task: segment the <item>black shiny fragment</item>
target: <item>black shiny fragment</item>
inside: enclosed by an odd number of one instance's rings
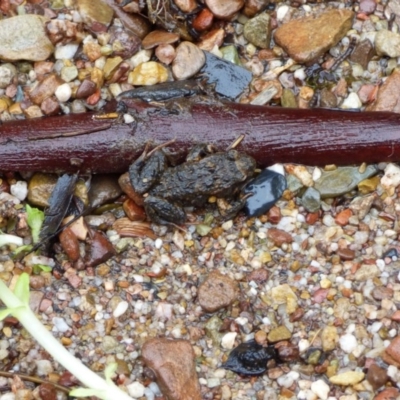
[[[264,373],[267,369],[267,363],[271,360],[280,361],[278,353],[274,346],[263,347],[254,340],[241,344],[232,350],[227,361],[222,366],[223,368],[234,372],[241,375],[259,375]]]
[[[49,200],[49,206],[45,211],[45,217],[40,234],[40,238],[44,239],[56,233],[69,208],[73,195],[78,175],[76,174],[72,175],[64,174],[58,180]]]
[[[201,82],[194,80],[185,80],[181,81],[177,81],[160,83],[155,85],[146,86],[137,88],[123,92],[118,96],[118,100],[127,99],[137,99],[148,102],[153,101],[165,101],[176,98],[180,98],[204,93],[203,85]]]
[[[265,169],[258,176],[248,183],[243,192],[246,194],[253,193],[253,195],[247,198],[244,208],[246,215],[250,217],[256,217],[261,215],[269,210],[281,197],[284,191],[287,187],[286,179],[283,175],[271,170]]]
[[[205,51],[206,58],[206,62],[200,72],[207,80],[208,84],[215,84],[215,92],[223,96],[232,100],[237,98],[249,85],[253,76],[250,71],[231,62],[220,58],[210,53]]]

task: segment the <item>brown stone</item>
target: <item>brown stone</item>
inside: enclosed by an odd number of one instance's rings
[[[398,363],[400,363],[400,336],[398,336],[394,338],[386,349],[386,353],[393,359]]]
[[[282,230],[274,228],[272,228],[268,230],[267,235],[268,239],[269,239],[274,242],[275,246],[282,246],[282,244],[287,243],[292,243],[293,239],[291,235],[288,233]]]
[[[375,287],[372,292],[372,297],[376,300],[380,301],[384,299],[389,299],[393,297],[393,293],[394,293],[393,289],[383,286],[379,286],[381,287]]]
[[[44,100],[48,98],[54,94],[58,86],[59,86],[64,82],[55,74],[50,74],[33,88],[29,93],[29,97],[34,104],[40,105]]]
[[[211,51],[215,46],[219,47],[223,44],[224,36],[225,38],[225,33],[224,29],[214,29],[204,35],[202,35],[200,42],[197,44],[200,49],[207,51]]]
[[[143,208],[143,207],[138,206],[133,200],[129,198],[123,204],[123,208],[128,218],[132,221],[144,221],[146,218],[146,214]]]
[[[252,270],[248,276],[248,281],[253,281],[257,283],[263,283],[267,281],[269,276],[269,273],[267,269],[265,268],[259,268],[261,269]]]
[[[195,30],[200,31],[198,32],[204,31],[210,28],[212,24],[214,16],[210,10],[206,8],[204,8],[195,18],[193,21],[192,25]]]
[[[355,251],[347,248],[340,248],[337,252],[337,253],[342,260],[353,260],[355,257]]]
[[[368,369],[368,371],[366,377],[367,381],[370,383],[374,390],[376,390],[385,385],[389,378],[388,377],[386,369],[380,367],[376,364],[372,364]]]
[[[306,223],[310,225],[313,225],[318,221],[319,217],[319,213],[317,212],[313,212],[315,213],[308,213],[306,216]]]
[[[367,107],[366,111],[391,111],[396,113],[400,113],[400,71],[394,71],[385,81],[379,89],[378,91],[377,98],[372,104]]]
[[[290,21],[277,29],[274,36],[276,43],[282,47],[294,60],[300,63],[308,63],[313,62],[341,40],[351,28],[354,14],[351,10],[330,10],[317,17],[312,16]]]
[[[160,44],[155,50],[155,54],[159,61],[167,65],[171,64],[171,63],[174,59],[176,55],[176,52],[174,47],[170,44]]]
[[[113,246],[106,236],[100,231],[91,230],[90,248],[85,260],[86,267],[94,267],[106,261],[110,258],[115,254],[115,250]]]
[[[267,215],[268,217],[268,221],[272,223],[273,224],[278,224],[281,219],[281,212],[279,207],[275,206],[274,206],[268,211]]]
[[[69,227],[67,227],[60,233],[59,237],[60,243],[64,251],[67,255],[71,261],[76,261],[80,258],[79,243],[77,237]]]
[[[101,0],[80,0],[77,3],[78,10],[84,22],[90,26],[92,26],[95,24],[99,24],[107,26],[111,23],[113,16],[113,10],[105,1]]]
[[[392,387],[384,390],[374,397],[374,400],[396,400],[398,399],[400,394],[399,390],[393,387]]]
[[[343,226],[347,225],[349,220],[352,215],[352,211],[349,209],[345,209],[337,214],[335,218],[335,222],[339,225]]]
[[[148,341],[142,346],[142,358],[147,367],[153,370],[158,384],[164,396],[170,400],[201,400],[200,386],[196,374],[194,358],[194,352],[189,342],[185,340],[170,340],[163,338],[156,338]]]
[[[200,286],[198,292],[198,300],[203,310],[207,312],[214,312],[222,308],[229,306],[236,298],[238,289],[237,287],[237,283],[227,276],[222,274],[218,271],[212,271]]]
[[[59,113],[60,111],[60,107],[59,103],[55,97],[56,96],[51,96],[44,100],[41,104],[41,109],[44,114],[48,116],[55,115]]]
[[[86,98],[95,93],[97,88],[96,84],[92,81],[88,79],[84,79],[79,86],[76,93],[76,98],[78,99],[82,99]]]
[[[269,0],[245,0],[245,4],[243,10],[242,9],[243,14],[250,18],[254,17],[255,15],[263,9],[269,4]]]
[[[131,184],[128,171],[119,177],[118,182],[120,186],[122,191],[138,205],[142,206],[144,203],[143,196],[137,193],[136,193]]]
[[[369,62],[375,54],[375,50],[373,45],[368,39],[364,39],[364,40],[357,44],[354,50],[350,56],[349,58],[352,62],[360,64],[364,69],[366,69],[368,65]]]
[[[157,30],[155,30],[151,32],[143,39],[142,44],[142,48],[145,49],[151,49],[159,45],[164,44],[169,44],[174,43],[179,40],[179,35],[177,34],[165,31]]]

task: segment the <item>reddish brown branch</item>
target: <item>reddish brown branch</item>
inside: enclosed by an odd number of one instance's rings
[[[136,124],[131,126],[110,120],[95,120],[90,113],[5,123],[0,128],[0,170],[40,171],[121,172],[126,171],[129,165],[142,151],[146,142],[152,141],[156,144],[175,139],[172,149],[182,156],[195,142],[213,143],[222,150],[241,134],[247,135],[238,148],[255,157],[261,167],[278,162],[302,163],[311,165],[368,163],[400,160],[400,115],[391,113],[363,113],[316,109],[311,110],[289,109],[227,103],[223,105],[209,105],[201,104],[194,106],[190,112],[170,113],[164,116],[160,111],[148,116],[136,111]]]

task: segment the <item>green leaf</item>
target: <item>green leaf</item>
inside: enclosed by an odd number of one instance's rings
[[[101,399],[105,399],[106,393],[104,390],[94,389],[81,388],[77,388],[69,392],[69,396],[78,397],[86,397],[95,396]]]
[[[9,315],[11,314],[11,309],[7,308],[6,309],[0,310],[0,321],[1,321]]]
[[[48,272],[52,271],[52,268],[50,266],[41,264],[36,264],[34,265],[33,266],[33,273],[36,275],[38,275],[41,271]]]
[[[30,228],[31,228],[32,238],[33,242],[36,243],[39,241],[39,236],[42,225],[45,217],[44,216],[44,212],[36,208],[31,208],[27,203],[26,207],[27,215],[27,222]]]
[[[19,307],[11,308],[7,308],[0,311],[0,321],[7,317],[8,315],[12,315],[18,318],[18,313],[22,311],[24,311],[27,309],[23,306]]]
[[[32,250],[33,246],[31,245],[23,245],[19,247],[12,252],[11,257],[13,259],[20,255],[22,254],[20,253],[24,253],[24,256],[29,252]]]
[[[17,298],[25,305],[29,305],[29,275],[26,273],[22,273],[18,279],[15,286],[14,293]]]

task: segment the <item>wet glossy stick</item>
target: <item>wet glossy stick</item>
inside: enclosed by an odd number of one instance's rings
[[[227,103],[223,105],[197,105],[189,112],[164,114],[159,112],[147,117],[139,112],[136,119],[137,123],[131,126],[110,120],[94,120],[90,113],[4,123],[0,128],[0,171],[30,171],[107,172],[126,172],[130,163],[140,155],[147,141],[152,141],[156,144],[176,139],[171,148],[182,157],[192,145],[199,142],[212,143],[223,150],[241,134],[247,135],[238,148],[255,157],[260,167],[279,162],[301,163],[312,165],[338,164],[343,165],[384,161],[400,161],[400,115],[391,113],[363,113],[316,109],[311,110],[289,109]]]

